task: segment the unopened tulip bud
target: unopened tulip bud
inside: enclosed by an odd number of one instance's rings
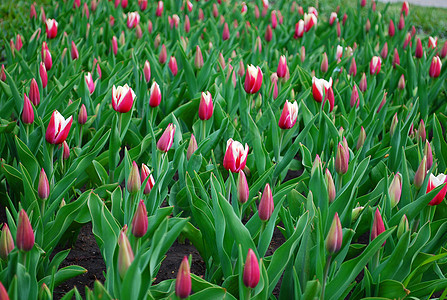
[[[196,69],[201,69],[203,67],[204,63],[204,62],[201,50],[198,44],[196,47],[196,51],[194,61],[194,65]]]
[[[360,132],[357,142],[356,149],[359,150],[363,145],[366,139],[366,133],[362,125]]]
[[[264,189],[259,205],[258,212],[259,216],[262,221],[268,221],[270,218],[274,210],[274,205],[272,193],[271,189],[269,184],[267,183]]]
[[[118,47],[118,42],[116,37],[114,36],[113,35],[112,42],[112,49],[115,56],[117,55]]]
[[[408,32],[406,35],[404,42],[403,49],[406,49],[408,45],[409,45],[411,49],[412,43],[412,37],[410,33]]]
[[[252,249],[249,249],[244,267],[243,276],[243,281],[245,286],[249,288],[255,288],[259,282],[260,278],[260,270],[258,260],[255,253],[254,253]]]
[[[356,60],[355,62],[355,57],[352,57],[351,64],[349,70],[349,74],[353,76],[356,76],[357,71]]]
[[[325,180],[328,192],[329,199],[329,203],[332,203],[335,199],[336,195],[336,191],[334,182],[331,174],[329,170],[326,167],[325,176]]]
[[[408,219],[407,218],[405,214],[404,214],[401,219],[400,223],[399,223],[397,231],[397,235],[398,239],[400,239],[402,235],[406,232],[410,230],[409,225]]]
[[[435,49],[437,46],[437,37],[434,38],[430,36],[428,42],[428,48],[431,49]]]
[[[337,14],[336,12],[332,12],[329,19],[329,24],[332,26],[334,23],[336,19],[337,21]]]
[[[353,87],[350,100],[350,104],[351,108],[354,108],[354,105],[357,109],[359,106],[360,100],[357,88],[357,87],[354,83]]]
[[[144,189],[143,193],[148,195],[155,184],[155,183],[154,179],[148,167],[143,163],[141,167],[141,183],[142,185],[148,176],[149,176],[149,178],[145,186],[144,185]]]
[[[32,5],[31,3],[30,12],[30,19],[37,19],[37,14],[34,2]]]
[[[423,49],[422,44],[420,38],[417,38],[416,44],[415,57],[418,58],[422,58],[423,56]]]
[[[152,85],[150,90],[150,94],[149,105],[152,107],[157,107],[161,102],[161,91],[159,85],[154,81]]]
[[[341,28],[340,23],[341,22],[337,21],[336,28],[337,37],[340,38],[341,34]],[[346,22],[347,17],[346,13],[343,18],[343,27],[345,22]]]
[[[121,5],[123,9],[127,8],[128,4],[128,0],[121,0]]]
[[[323,57],[322,59],[321,66],[320,68],[323,73],[326,73],[328,69],[328,58],[326,53],[327,52],[323,53]]]
[[[341,248],[343,240],[343,235],[341,223],[337,212],[336,212],[332,223],[326,239],[326,249],[330,255],[331,255],[339,251]]]
[[[315,14],[311,13],[307,14],[306,12],[304,15],[304,31],[307,32],[315,25],[317,24],[317,18]]]
[[[396,66],[396,65],[400,65],[400,59],[399,54],[397,48],[394,49],[393,64],[393,68],[397,67]]]
[[[198,148],[197,142],[194,135],[192,133],[191,136],[187,151],[187,160],[189,160],[193,154]]]
[[[138,166],[135,161],[133,161],[131,170],[130,171],[127,181],[127,189],[129,193],[133,194],[139,191],[141,187],[141,180],[138,168]]]
[[[34,106],[38,106],[40,102],[40,94],[38,86],[36,80],[33,78],[30,85],[29,96],[29,98],[34,105]]]
[[[229,39],[230,36],[228,24],[225,22],[223,31],[222,36],[222,38],[224,41]]]
[[[0,80],[4,82],[6,81],[6,77],[5,68],[3,64],[1,66],[0,76]]]
[[[64,141],[62,145],[63,145],[63,159],[66,160],[69,158],[70,152],[69,147],[66,141]]]
[[[247,202],[249,197],[249,189],[246,177],[243,170],[240,170],[238,173],[238,182],[237,187],[238,197],[238,201],[242,204]]]
[[[247,70],[245,79],[244,88],[246,92],[250,94],[254,94],[260,90],[262,84],[263,76],[262,72],[258,65],[257,67],[250,65],[248,67],[247,65]]]
[[[441,58],[445,58],[447,55],[447,41],[445,41],[444,45],[441,51]]]
[[[86,108],[84,104],[82,104],[78,114],[78,123],[81,125],[85,124],[87,120],[87,113]]]
[[[388,190],[390,197],[391,203],[391,207],[394,208],[400,201],[402,190],[402,179],[400,173],[396,173],[390,185]]]
[[[286,100],[282,113],[280,117],[279,122],[278,124],[281,129],[291,129],[295,124],[297,120],[298,112],[298,105],[296,101],[293,102],[293,103]]]
[[[409,11],[409,6],[408,1],[404,1],[402,4],[402,6],[401,13],[405,15],[406,16],[408,15]]]
[[[125,225],[125,227],[121,230],[120,235],[118,241],[119,248],[118,259],[118,269],[121,279],[125,279],[124,278],[128,269],[132,263],[134,259],[134,254],[129,241],[126,234],[127,229],[127,225]]]
[[[0,240],[0,258],[4,260],[8,258],[9,253],[14,249],[14,241],[8,226],[5,222],[3,226],[1,233]],[[5,299],[1,297],[0,295],[0,299]]]
[[[95,90],[95,82],[93,80],[92,75],[89,71],[86,76],[85,74],[85,81],[90,94],[91,96]]]
[[[149,83],[151,76],[151,71],[149,61],[146,60],[144,65],[143,72],[146,83]]]
[[[388,31],[389,36],[392,37],[395,35],[395,28],[394,23],[392,19],[390,19]]]
[[[386,41],[385,44],[384,44],[380,53],[381,58],[385,60],[387,58],[388,52],[388,45]]]
[[[48,39],[52,39],[56,37],[57,33],[58,22],[57,22],[53,19],[47,19],[45,22],[46,27],[46,31]]]
[[[45,200],[49,197],[50,190],[49,187],[49,182],[47,178],[46,174],[43,168],[42,168],[40,173],[38,185],[38,195],[40,199]]]
[[[33,248],[35,241],[34,233],[30,222],[27,213],[22,209],[19,214],[19,218],[17,228],[16,237],[16,241],[17,247],[20,251],[27,252],[31,250]]]
[[[269,24],[266,29],[265,36],[264,35],[266,42],[270,42],[272,40],[273,34],[272,28],[271,28]]]
[[[395,132],[398,122],[399,124],[399,119],[397,117],[397,113],[395,113],[392,121],[391,122],[390,131],[390,135],[393,136],[394,134],[394,130]]]
[[[140,200],[136,211],[132,221],[132,233],[135,237],[139,238],[144,236],[146,234],[148,227],[148,219],[146,207],[143,200]]]
[[[212,117],[213,111],[213,103],[211,94],[207,91],[206,93],[202,92],[200,101],[198,115],[199,113],[199,118],[202,120],[208,120]]]
[[[378,208],[377,208],[375,212],[373,224],[371,232],[371,241],[372,241],[378,236],[385,231],[385,227],[383,222],[382,217]],[[383,246],[385,245],[386,241],[381,245]]]
[[[425,179],[427,167],[427,158],[425,154],[415,174],[414,179],[414,184],[417,188],[421,188]]]
[[[417,137],[422,139],[422,141],[426,140],[426,133],[425,124],[423,120],[424,119],[421,119],[417,132]]]
[[[312,165],[311,172],[311,178],[315,172],[315,171],[320,170],[321,173],[322,169],[322,165],[321,160],[319,155],[317,154],[314,161]]]
[[[365,26],[365,32],[367,33],[369,32],[371,28],[371,24],[369,19],[367,19]]]
[[[179,268],[175,284],[175,292],[176,296],[182,299],[188,298],[191,293],[191,279],[189,262],[187,257],[185,256],[183,259]]]
[[[367,83],[366,74],[364,73],[362,73],[362,76],[359,84],[359,88],[361,92],[365,92],[367,89]]]
[[[304,34],[304,22],[303,20],[299,20],[296,24],[295,26],[295,30],[294,37],[295,39],[302,38]]]
[[[71,47],[71,56],[72,60],[75,60],[79,58],[79,53],[75,43],[72,40]]]
[[[361,7],[365,7],[367,2],[366,0],[361,0]]]
[[[380,57],[376,56],[375,56],[371,59],[370,66],[370,74],[377,74],[379,73],[381,68],[381,64],[382,62]]]
[[[361,212],[363,211],[364,207],[362,206],[358,206],[352,210],[351,217],[351,221],[354,222],[357,220]]]
[[[176,127],[177,126],[172,123],[170,123],[165,130],[160,138],[157,143],[157,147],[160,151],[164,152],[168,152],[172,146],[173,144]]]
[[[335,164],[335,168],[337,173],[341,175],[345,174],[347,172],[349,164],[349,156],[346,155],[346,151],[344,147],[340,141],[338,144],[336,157]]]
[[[159,1],[157,5],[156,14],[157,17],[163,16],[162,15],[164,7],[164,5],[163,1]]]
[[[160,64],[164,64],[166,62],[167,58],[167,51],[165,46],[163,43],[159,56],[159,60]]]
[[[306,54],[305,50],[305,46],[303,46],[305,45],[301,46],[300,53],[300,59],[302,63],[305,61]]]
[[[426,169],[428,170],[432,167],[433,163],[433,157],[431,145],[427,139],[424,148],[424,156],[428,157],[427,158],[427,162]]]
[[[432,59],[432,61],[429,70],[429,76],[433,78],[438,78],[441,72],[442,64],[440,57],[439,59],[439,56],[434,56]]]
[[[403,30],[405,26],[405,23],[404,16],[401,14],[398,24],[398,28],[399,30]]]
[[[32,124],[34,121],[34,111],[31,103],[29,98],[28,98],[26,94],[24,94],[24,104],[22,112],[22,122],[25,124]]]
[[[404,74],[402,74],[398,82],[398,89],[403,90],[405,89],[405,79]]]

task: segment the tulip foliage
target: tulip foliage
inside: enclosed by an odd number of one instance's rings
[[[4,33],[12,42],[1,41],[4,52],[0,76],[0,201],[5,212],[0,235],[0,299],[51,299],[60,283],[89,271],[80,266],[64,264],[70,249],[80,228],[89,223],[105,264],[105,280],[85,289],[87,299],[245,299],[360,299],[365,297],[426,299],[447,290],[447,205],[445,200],[447,188],[446,75],[447,42],[416,32],[410,6],[405,1],[399,15],[391,13],[386,6],[362,0],[354,7],[333,7],[332,1],[322,1],[317,8],[293,1],[257,1],[241,3],[227,1],[51,0],[49,5],[30,4],[30,12],[16,32]],[[194,274],[191,254],[184,253],[172,278],[155,282],[168,252],[176,241],[191,244],[199,253],[205,273]],[[77,286],[68,291],[63,299],[82,298]]]

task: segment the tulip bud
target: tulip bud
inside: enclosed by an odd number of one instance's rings
[[[255,253],[254,253],[252,249],[249,249],[244,267],[243,276],[243,281],[245,286],[249,288],[255,288],[259,282],[260,278],[260,270],[258,260]]]
[[[312,177],[317,169],[321,172],[322,168],[322,165],[321,160],[319,155],[317,154],[314,161],[312,165],[311,172],[311,177]]]
[[[358,150],[362,147],[366,139],[366,133],[362,125],[361,128],[357,143],[356,148]]]
[[[258,213],[261,220],[264,221],[268,221],[270,218],[274,210],[274,205],[272,193],[271,189],[269,184],[267,183],[264,189],[259,205]]]
[[[0,283],[0,299],[3,300],[9,300],[8,292],[7,291],[1,282]]]
[[[423,56],[423,49],[422,44],[420,38],[417,38],[416,44],[416,48],[415,53],[416,58],[422,58]]]
[[[427,167],[427,158],[425,154],[415,174],[414,179],[414,184],[417,188],[421,188],[425,179]]]
[[[435,49],[437,46],[437,37],[434,38],[430,36],[428,42],[428,48],[431,49]]]
[[[444,45],[441,52],[441,58],[445,58],[447,55],[447,41],[445,41]]]
[[[163,43],[159,56],[159,60],[160,64],[164,64],[166,62],[167,58],[167,51],[165,46]]]
[[[356,60],[355,62],[355,57],[353,57],[351,63],[349,70],[349,74],[353,76],[356,76],[357,71]]]
[[[296,24],[295,26],[295,30],[294,37],[296,39],[303,37],[304,33],[304,22],[303,20],[299,20]]]
[[[123,9],[127,8],[128,4],[128,0],[121,0],[121,5]]]
[[[72,40],[71,45],[71,56],[72,60],[75,60],[79,58],[79,53],[77,48],[74,42]]]
[[[153,29],[153,24],[149,19],[147,28],[150,35],[151,33],[152,35]],[[156,48],[159,46],[157,45],[155,48]]]
[[[84,125],[86,123],[87,119],[87,113],[86,108],[84,104],[82,104],[78,114],[78,122],[80,125]]]
[[[438,193],[429,203],[430,206],[437,205],[441,203],[445,197],[447,192],[447,176],[444,174],[440,174],[437,176],[432,175],[434,174],[430,174],[430,175],[427,188],[426,193],[428,193],[437,187],[441,186],[442,185],[443,187]]]
[[[394,208],[400,201],[402,189],[402,179],[400,173],[396,173],[389,187],[388,192],[390,196],[391,203],[391,207]]]
[[[366,6],[366,2],[368,1],[365,0],[361,0],[361,7],[365,7]]]
[[[337,14],[336,12],[332,12],[330,16],[329,21],[330,26],[332,26],[337,18]]]
[[[148,167],[143,163],[141,167],[141,183],[142,185],[148,176],[149,176],[149,178],[144,188],[144,194],[149,194],[155,183],[154,179]]]
[[[57,34],[57,30],[58,22],[57,22],[53,19],[47,19],[45,22],[46,27],[46,31],[48,39],[51,39],[55,38]]]
[[[281,129],[291,129],[295,124],[297,120],[298,112],[298,106],[296,101],[292,103],[287,100],[286,99],[282,113],[280,117],[279,122],[278,124]]]
[[[410,230],[409,225],[408,219],[407,218],[405,214],[404,214],[401,219],[400,223],[399,223],[397,231],[397,235],[398,239],[400,239],[402,235],[406,232]]]
[[[334,182],[331,174],[329,170],[326,167],[325,176],[325,180],[328,192],[329,199],[329,203],[332,203],[335,199],[336,195],[336,191]]]
[[[350,100],[350,104],[351,108],[354,108],[354,105],[357,109],[359,106],[360,101],[358,92],[357,87],[354,83],[353,87]]]
[[[306,55],[305,52],[306,54],[305,50],[305,46],[303,46],[305,45],[301,46],[300,55],[300,59],[302,63],[304,63]]]
[[[224,41],[229,39],[230,36],[228,24],[226,23],[225,22],[223,31],[222,36],[222,38]]]
[[[362,73],[362,76],[359,84],[359,88],[361,92],[365,92],[367,88],[367,81],[365,73]]]
[[[378,207],[375,212],[375,214],[372,228],[371,233],[371,241],[372,241],[378,236],[385,231],[385,227],[383,222],[382,217],[380,213]],[[386,242],[386,241],[381,245],[384,246]]]
[[[346,150],[340,141],[338,144],[336,157],[335,164],[335,168],[337,173],[341,175],[345,174],[347,172],[348,168],[349,160],[349,156],[346,155]]]
[[[191,281],[190,268],[188,259],[185,255],[184,257],[179,268],[175,284],[175,292],[176,296],[182,299],[188,298],[191,293]]]
[[[410,48],[412,43],[411,40],[411,33],[407,32],[407,36],[406,34],[403,47],[405,50],[409,44],[410,46]]]
[[[343,240],[343,235],[341,223],[337,212],[336,212],[332,223],[326,239],[326,249],[330,255],[331,255],[339,251],[341,248]]]
[[[406,16],[408,15],[409,11],[409,6],[408,1],[404,1],[402,4],[402,6],[401,13],[405,15]]]
[[[307,32],[315,25],[317,24],[317,18],[315,14],[311,13],[307,14],[306,12],[304,15],[304,31]]]
[[[163,12],[164,6],[164,5],[163,1],[159,1],[157,5],[156,14],[156,16],[160,17],[160,15],[161,17]]]
[[[0,258],[4,260],[8,258],[9,253],[14,249],[14,241],[8,226],[5,222],[3,226],[1,233],[0,240]],[[5,299],[1,297],[0,295],[0,299]]]
[[[189,160],[193,154],[198,148],[197,142],[194,135],[192,133],[191,136],[187,151],[187,160]]]
[[[118,86],[118,88],[116,88],[113,84],[112,91],[112,106],[114,110],[120,113],[125,113],[129,112],[132,108],[134,100],[135,100],[136,96],[133,90],[126,84],[123,86]]]
[[[38,106],[40,102],[40,94],[38,86],[36,80],[33,78],[30,85],[29,95],[29,99],[31,100],[34,105],[34,106]]]
[[[323,53],[323,57],[322,59],[321,66],[320,68],[323,73],[326,73],[328,69],[328,58],[326,53],[327,52]]]
[[[121,230],[120,235],[118,241],[119,246],[118,261],[118,269],[121,279],[125,279],[124,278],[128,269],[132,263],[134,259],[134,254],[132,250],[131,246],[126,234],[127,229],[127,225],[125,225],[125,227]]]
[[[160,104],[161,100],[161,93],[159,85],[154,81],[152,85],[150,90],[150,94],[149,105],[152,107],[156,107]]]
[[[258,66],[256,67],[252,65],[248,65],[250,66],[247,66],[247,70],[245,79],[244,88],[246,92],[250,94],[254,94],[259,91],[260,87],[261,88],[263,76],[261,69]]]
[[[37,19],[37,14],[34,2],[32,5],[31,3],[30,12],[30,19]],[[2,297],[1,299],[3,299]]]
[[[351,217],[351,221],[354,222],[357,220],[360,214],[364,208],[363,206],[358,206],[352,210]]]
[[[38,195],[40,199],[45,200],[49,197],[50,190],[49,187],[49,182],[47,178],[46,174],[43,168],[42,168],[40,173],[38,185]]]
[[[384,44],[382,49],[380,53],[381,58],[385,60],[387,58],[388,50],[388,45],[386,41],[385,44]]]
[[[440,58],[438,57],[440,56],[436,56],[432,58],[432,60],[429,71],[429,76],[433,78],[435,78],[439,77],[440,73],[441,73],[442,63]]]
[[[395,28],[394,23],[392,19],[390,19],[388,31],[389,36],[392,37],[395,35]]]
[[[237,187],[238,195],[238,201],[242,204],[246,203],[248,201],[249,195],[249,189],[245,174],[243,170],[240,170],[238,173],[238,183]]]
[[[425,125],[423,119],[421,119],[417,132],[417,137],[422,139],[422,141],[426,140],[426,132]]]
[[[6,81],[6,77],[5,68],[3,64],[1,66],[0,76],[0,80],[4,82]]]
[[[194,61],[194,65],[196,69],[201,69],[203,67],[204,63],[204,62],[201,50],[198,44],[196,47],[196,51]]]
[[[22,122],[25,124],[32,124],[34,121],[34,111],[30,101],[26,94],[24,94],[24,104],[22,112]]]
[[[141,180],[138,168],[138,166],[135,161],[133,161],[131,170],[130,171],[127,181],[127,189],[129,193],[133,194],[139,191],[141,187]]]
[[[397,114],[396,112],[392,120],[392,122],[390,128],[390,136],[393,136],[394,134],[394,132],[398,123],[398,119]]]
[[[241,143],[230,138],[227,142],[226,152],[224,158],[223,165],[225,169],[229,170],[234,173],[238,172],[245,168],[248,152],[249,148],[247,144],[245,144],[245,149]]]
[[[88,72],[86,76],[85,74],[85,81],[90,94],[91,96],[95,90],[95,82],[93,80],[92,76],[90,72]]]
[[[378,74],[380,72],[381,66],[381,62],[382,62],[380,57],[376,56],[375,56],[371,59],[370,66],[370,74]]]
[[[367,33],[369,32],[371,28],[371,24],[369,19],[367,19],[365,26],[365,32]]]
[[[199,113],[199,118],[202,120],[208,120],[212,117],[213,111],[213,104],[211,94],[207,91],[206,93],[202,92],[200,101],[198,115]]]
[[[176,125],[170,123],[165,130],[160,138],[157,143],[157,147],[160,151],[164,152],[168,152],[172,146],[174,140],[174,136],[176,128]]]
[[[398,24],[398,28],[399,30],[403,30],[405,26],[405,22],[404,17],[401,13],[400,18]]]
[[[118,42],[116,36],[113,36],[112,41],[112,49],[115,56],[117,55],[118,47]]]
[[[393,64],[393,68],[397,67],[396,66],[396,65],[400,65],[400,61],[399,54],[397,48],[394,49]]]
[[[148,227],[148,219],[146,207],[143,200],[140,200],[139,204],[136,211],[132,221],[132,233],[135,237],[139,238],[144,236],[146,234]]]
[[[232,82],[234,87],[236,87],[236,74],[237,73],[233,72],[233,66],[230,64],[227,70],[227,74],[226,81],[227,83],[230,78],[231,75],[232,79]]]
[[[428,170],[432,167],[433,163],[433,158],[432,149],[430,144],[428,140],[426,140],[426,143],[424,147],[424,156],[428,157],[427,158],[427,161],[426,170]]]
[[[403,90],[405,89],[405,79],[404,74],[402,74],[398,82],[398,89]]]
[[[27,214],[24,209],[22,209],[19,214],[19,218],[17,228],[16,236],[16,240],[17,248],[21,251],[27,252],[31,250],[33,248],[35,240],[33,230]]]
[[[337,37],[340,38],[341,34],[341,30],[340,23],[341,22],[337,21],[336,28]],[[345,22],[347,18],[347,17],[346,13],[343,18],[343,27],[345,23]]]
[[[146,60],[144,65],[143,72],[146,83],[149,83],[151,76],[151,72],[150,65],[148,61],[149,60]]]
[[[174,77],[175,76],[176,76],[178,72],[178,68],[176,60],[177,59],[173,56],[171,56],[169,61],[168,66],[171,71]]]

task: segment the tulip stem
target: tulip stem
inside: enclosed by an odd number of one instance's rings
[[[251,288],[246,288],[245,291],[245,300],[249,300],[251,297]]]
[[[338,188],[337,189],[339,192],[342,188],[343,184],[343,176],[342,174],[338,174],[337,185]]]
[[[51,144],[49,146],[49,168],[50,172],[49,173],[51,177],[51,187],[53,186],[54,178],[53,173],[53,169],[54,151],[54,146],[55,145]]]
[[[121,144],[121,134],[122,118],[122,113],[119,113],[118,128],[120,142]]]
[[[45,200],[43,199],[41,199],[41,208],[40,206],[41,210],[41,214],[42,218],[44,216],[45,206]]]
[[[326,282],[330,266],[331,262],[331,255],[329,255],[326,262],[324,273],[323,277],[322,290],[321,294],[320,299],[324,299],[325,290]]]
[[[79,138],[79,148],[83,147],[82,146],[82,141],[83,133],[82,135],[83,131],[83,126],[81,123],[80,127]]]
[[[203,120],[202,123],[202,138],[201,142],[203,142],[205,140],[206,136],[206,120]]]
[[[28,124],[25,125],[26,131],[26,144],[29,148],[29,129],[30,125]]]

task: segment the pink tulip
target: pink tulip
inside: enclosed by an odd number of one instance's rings
[[[158,84],[154,81],[152,85],[150,90],[150,94],[149,105],[152,107],[156,107],[160,104],[161,100],[161,92]]]
[[[178,72],[178,68],[176,60],[177,59],[173,56],[171,56],[169,61],[168,66],[171,71],[174,77],[175,76],[176,76]]]
[[[329,24],[332,26],[337,19],[337,14],[336,12],[332,12],[329,19]]]
[[[39,72],[43,88],[46,88],[48,81],[48,77],[47,72],[45,66],[45,65],[42,61],[39,66]]]
[[[56,109],[52,114],[50,121],[47,128],[45,137],[47,142],[51,144],[60,144],[64,142],[67,137],[71,127],[72,123],[72,115],[66,120]]]
[[[249,288],[255,288],[259,282],[260,278],[260,270],[258,260],[255,253],[254,253],[252,249],[249,249],[244,267],[243,276],[243,281],[245,286]]]
[[[142,185],[145,180],[149,175],[149,178],[144,189],[144,194],[149,194],[155,183],[154,179],[148,167],[143,163],[141,167],[141,177],[140,175]]]
[[[29,98],[28,98],[26,94],[24,94],[24,104],[22,113],[21,118],[22,116],[22,122],[25,124],[32,124],[34,121],[34,111],[31,103]]]
[[[55,38],[57,34],[57,30],[58,22],[53,19],[47,19],[45,23],[46,25],[46,31],[48,39],[52,39]]]
[[[313,76],[312,81],[312,92],[314,100],[320,103],[323,101],[323,97],[324,95],[332,85],[332,77],[329,82],[323,79],[319,79]]]
[[[294,37],[295,39],[303,37],[304,33],[304,21],[302,20],[300,20],[296,23]]]
[[[143,200],[140,200],[136,211],[134,216],[132,220],[132,233],[135,237],[139,238],[142,237],[146,234],[148,227],[148,219],[146,207]]]
[[[27,214],[24,209],[22,209],[19,214],[19,218],[17,228],[16,237],[16,241],[17,247],[20,251],[27,252],[31,250],[33,248],[35,241],[34,233],[30,222]]]
[[[156,13],[157,14],[155,15],[159,17],[162,16],[164,5],[163,1],[159,1],[157,5]]]
[[[408,32],[406,35],[403,46],[403,49],[406,49],[409,44],[410,48],[412,45],[412,38],[411,33]]]
[[[87,121],[87,117],[88,117],[85,105],[83,104],[82,104],[78,114],[78,122],[80,125],[84,125]]]
[[[390,19],[388,31],[389,36],[392,37],[395,35],[395,28],[394,23],[392,19]]]
[[[324,51],[323,56],[320,68],[323,73],[326,73],[328,69],[328,58],[326,52],[325,53]]]
[[[382,49],[380,53],[381,58],[385,60],[387,58],[388,52],[388,44],[386,41],[385,44],[384,44]]]
[[[305,13],[304,16],[304,31],[307,32],[315,25],[317,24],[317,18],[315,14],[311,13],[309,14]]]
[[[394,69],[397,66],[395,65],[400,65],[400,59],[399,54],[397,48],[394,49],[393,64]]]
[[[6,77],[5,68],[3,64],[1,66],[0,76],[0,80],[4,82],[6,81]]]
[[[175,283],[175,292],[176,296],[182,299],[188,298],[191,293],[191,281],[190,268],[188,259],[185,255],[184,257],[178,271],[177,277]]]
[[[281,129],[291,129],[295,124],[297,120],[298,112],[298,105],[296,101],[292,103],[287,100],[286,101],[280,117],[279,122],[278,124]]]
[[[5,222],[2,228],[0,239],[0,258],[4,260],[7,260],[9,253],[14,250],[14,241],[8,226]],[[4,300],[9,299],[5,289],[1,285],[0,291],[0,299]],[[3,289],[2,291],[1,289],[2,287]],[[6,298],[5,296],[6,293]]]
[[[144,65],[143,72],[146,83],[149,83],[151,76],[151,71],[149,62],[146,60]]]
[[[433,78],[435,78],[439,77],[441,71],[442,65],[441,58],[440,60],[439,56],[436,56],[432,58],[432,60],[429,71],[429,76]]]
[[[408,1],[404,1],[402,4],[402,6],[401,13],[405,15],[406,16],[408,15],[409,11],[409,5]]]
[[[211,95],[208,91],[206,93],[202,92],[199,107],[199,118],[202,120],[208,120],[212,117],[213,111],[213,103]]]
[[[262,84],[263,76],[261,69],[258,66],[256,67],[252,65],[248,65],[245,79],[244,88],[246,92],[250,94],[254,94],[260,90]]]
[[[37,14],[34,2],[32,5],[31,3],[30,12],[30,19],[37,19]]]
[[[398,28],[399,30],[403,30],[405,26],[405,20],[403,15],[401,13],[400,18],[398,24]]]
[[[444,174],[440,174],[437,176],[432,175],[434,174],[430,174],[429,180],[426,193],[428,193],[437,187],[441,185],[443,185],[443,187],[438,193],[429,203],[430,206],[438,205],[442,202],[446,195],[447,191],[447,176]]]
[[[435,49],[437,46],[437,42],[438,38],[436,37],[434,38],[430,36],[429,39],[428,44],[428,48],[431,49]]]
[[[265,186],[259,205],[258,211],[259,217],[262,221],[268,221],[270,218],[274,210],[274,205],[272,193],[271,189],[269,184],[267,183]]]
[[[242,169],[237,173],[239,174],[238,179],[237,189],[238,193],[238,201],[243,204],[247,202],[249,197],[249,189],[246,177]]]
[[[124,278],[127,272],[127,271],[134,260],[134,254],[126,233],[127,231],[127,226],[126,224],[122,230],[121,230],[118,241],[119,248],[118,257],[118,271],[121,278],[122,279]]]
[[[422,44],[420,38],[417,38],[416,44],[416,48],[415,53],[416,58],[422,58],[424,53],[423,50]]]
[[[164,152],[168,152],[172,146],[174,141],[174,136],[176,128],[175,124],[170,123],[165,130],[160,138],[157,143],[157,147],[160,151]]]
[[[163,43],[159,56],[159,60],[160,64],[164,64],[166,62],[167,58],[167,51],[165,46]]]
[[[224,168],[234,173],[236,173],[245,168],[247,158],[248,154],[249,148],[246,143],[244,148],[241,143],[230,138],[227,142],[226,152],[224,158],[223,164]]]
[[[122,113],[126,113],[130,111],[131,109],[136,96],[133,90],[126,84],[123,86],[118,86],[118,88],[116,88],[113,84],[112,91],[112,106],[115,111]]]
[[[343,235],[341,223],[337,212],[336,212],[332,223],[326,239],[326,250],[327,250],[329,254],[333,254],[339,251],[341,248],[343,240]]]
[[[30,85],[29,96],[30,99],[34,105],[34,106],[38,106],[40,102],[40,94],[38,86],[36,80],[33,78]]]
[[[127,26],[129,29],[134,28],[139,24],[140,20],[140,16],[138,12],[129,12],[127,15]]]
[[[85,74],[85,81],[88,89],[91,95],[95,90],[95,82],[93,80],[92,76],[90,72],[88,72],[86,76]]]
[[[222,38],[224,41],[229,39],[230,36],[228,24],[226,23],[225,22],[223,31],[222,36]]]
[[[340,141],[338,144],[336,157],[335,164],[335,168],[337,173],[341,175],[345,174],[347,172],[349,165],[349,153],[349,149],[345,149],[345,147]]]
[[[354,83],[353,87],[350,100],[350,105],[352,109],[355,106],[357,108],[359,107],[360,99],[359,101],[359,96],[357,88],[357,87]]]
[[[353,57],[351,63],[349,70],[349,74],[353,76],[356,76],[357,71],[356,60],[355,62],[355,57]]]
[[[385,231],[385,227],[383,222],[382,217],[378,208],[377,208],[375,212],[375,214],[372,228],[371,233],[371,241],[372,241],[378,236]],[[386,242],[386,241],[381,245],[384,246]]]
[[[287,68],[287,63],[286,58],[283,54],[280,58],[277,69],[277,76],[280,78],[284,78],[286,74]]]
[[[373,74],[377,74],[379,73],[381,68],[381,64],[382,62],[380,57],[376,56],[375,56],[371,59],[370,66],[370,73]]]
[[[113,35],[112,42],[112,49],[115,56],[117,55],[118,49],[118,45],[117,38],[114,36]]]

